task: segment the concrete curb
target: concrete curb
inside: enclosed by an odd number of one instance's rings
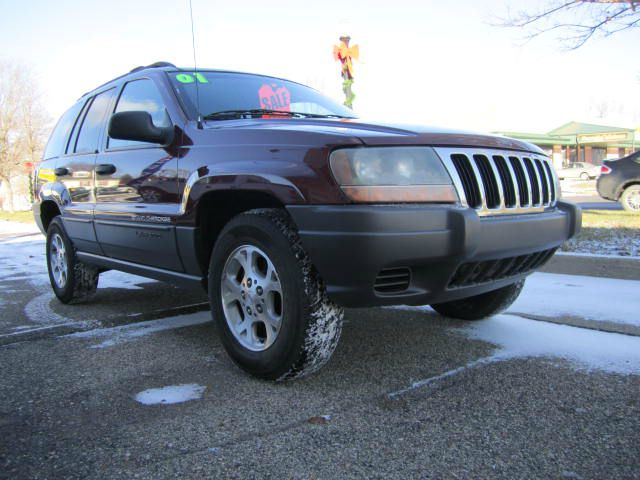
[[[551,273],[574,275],[580,275],[631,280],[640,280],[640,257],[628,257],[605,255],[598,255],[558,252],[551,259],[540,271]]]
[[[551,317],[508,310],[505,314],[512,315],[532,320],[541,321],[558,324],[601,331],[611,333],[616,333],[640,337],[640,326],[632,324],[626,324],[601,320],[586,319],[578,316],[564,315],[560,317]]]

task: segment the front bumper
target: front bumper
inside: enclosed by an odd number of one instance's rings
[[[473,261],[493,270],[508,262],[494,262],[501,259],[522,259],[535,252],[542,252],[536,258],[545,262],[554,250],[578,232],[581,224],[581,210],[573,204],[558,201],[557,206],[542,213],[488,217],[479,217],[473,209],[443,205],[361,205],[291,206],[287,208],[298,228],[302,243],[325,283],[331,300],[346,307],[359,307],[400,304],[421,305],[442,302],[475,295],[510,284],[524,277],[530,272],[516,270],[516,274],[470,283],[455,283],[462,270]],[[398,268],[411,272],[407,288],[400,292],[382,293],[373,287],[382,269]]]

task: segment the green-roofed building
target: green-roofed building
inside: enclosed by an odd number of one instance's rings
[[[604,159],[618,158],[629,154],[640,148],[640,129],[636,130],[618,127],[600,125],[571,121],[544,134],[502,131],[494,133],[526,141],[535,144],[545,151],[553,160],[554,165],[558,168],[574,162],[586,162],[600,165]]]

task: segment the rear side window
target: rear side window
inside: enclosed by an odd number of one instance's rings
[[[85,116],[76,141],[74,152],[79,153],[93,152],[98,151],[100,136],[105,127],[104,123],[105,117],[115,89],[111,89],[95,96],[92,101]]]
[[[74,125],[82,106],[82,102],[78,102],[63,114],[53,131],[49,139],[43,155],[43,159],[48,159],[60,156],[64,153],[68,137],[71,130]]]
[[[160,127],[165,127],[170,126],[170,122],[163,99],[155,84],[149,79],[142,79],[132,81],[126,84],[121,94],[114,113],[130,111],[144,111],[149,113],[155,126]],[[141,142],[109,138],[108,148],[116,148],[128,146],[145,145],[149,144]]]

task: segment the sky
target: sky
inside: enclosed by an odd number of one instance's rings
[[[543,133],[572,120],[631,128],[640,128],[640,64],[638,55],[640,28],[605,38],[597,38],[576,51],[564,51],[554,35],[548,35],[524,44],[522,31],[491,25],[510,12],[542,5],[541,1],[473,0],[318,1],[192,0],[197,66],[261,73],[291,79],[311,86],[342,102],[340,66],[332,57],[332,50],[341,35],[348,33],[360,49],[360,59],[354,62],[355,113],[364,119],[420,124],[483,131],[513,131]],[[188,0],[95,0],[21,1],[0,0],[0,59],[16,61],[28,66],[41,88],[45,109],[56,119],[83,93],[137,66],[163,60],[188,68],[194,64]]]

